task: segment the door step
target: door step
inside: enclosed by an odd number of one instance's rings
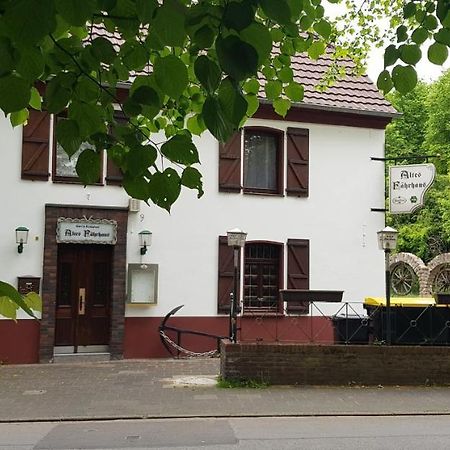
[[[55,363],[76,363],[97,362],[101,362],[110,361],[111,357],[110,353],[69,353],[63,354],[65,353],[54,354],[53,361]]]

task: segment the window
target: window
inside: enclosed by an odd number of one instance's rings
[[[49,177],[50,161],[50,132],[51,114],[45,111],[40,111],[30,110],[30,114],[27,125],[23,129],[22,156],[22,166],[21,175],[22,179],[48,181]],[[54,143],[52,151],[53,180],[58,182],[79,183],[76,171],[76,165],[79,154],[86,148],[95,148],[90,143],[83,143],[77,152],[70,159],[54,138]],[[108,184],[114,184],[118,185],[122,184],[123,174],[120,170],[108,156],[105,174],[102,166],[99,175],[99,184],[103,183],[104,178]],[[63,116],[53,117],[53,120],[66,120]],[[120,122],[122,118],[118,117],[115,119]]]
[[[281,245],[277,244],[263,243],[249,243],[245,245],[244,272],[244,279],[243,302],[244,312],[254,310],[270,312],[277,312],[279,305],[280,273],[281,253]]]
[[[250,127],[238,132],[225,144],[219,146],[219,191],[228,192],[261,193],[305,197],[309,196],[309,130],[300,128],[289,128],[282,130],[263,127]]]
[[[83,151],[87,149],[91,149],[95,150],[95,146],[87,142],[83,142],[75,153],[70,158],[61,145],[57,142],[55,133],[54,135],[54,142],[53,149],[54,147],[53,160],[53,181],[75,182],[79,182],[78,176],[76,170],[76,166],[78,158]],[[54,129],[56,129],[56,121],[66,120],[66,118],[62,116],[54,116]],[[101,175],[102,169],[100,170],[98,182],[102,183]]]
[[[243,185],[246,192],[255,192],[280,193],[281,183],[281,177],[280,168],[282,159],[283,147],[283,134],[279,132],[256,129],[247,129],[244,133]]]
[[[263,241],[246,243],[243,257],[244,261],[243,268],[243,311],[265,313],[282,312],[282,306],[279,300],[279,290],[284,288],[287,279],[287,289],[309,289],[309,241],[305,239],[288,239],[285,246],[279,243]],[[219,236],[218,261],[218,314],[229,314],[230,308],[230,294],[233,290],[234,276],[233,247],[227,246],[227,236]],[[302,314],[306,312],[303,303],[289,303],[288,313]],[[286,254],[286,266],[284,262],[284,254]],[[242,286],[237,286],[240,292]]]

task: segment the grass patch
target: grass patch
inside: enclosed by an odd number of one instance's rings
[[[266,382],[258,380],[250,379],[234,379],[226,380],[219,376],[217,380],[217,387],[222,388],[243,388],[260,389],[264,389],[270,386],[270,384]]]

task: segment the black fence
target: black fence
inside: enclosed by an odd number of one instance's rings
[[[295,334],[288,330],[295,328],[301,341],[312,343],[359,344],[385,344],[387,336],[387,311],[385,306],[372,306],[366,305],[362,307],[361,303],[345,302],[329,304],[321,302],[310,302],[301,315],[291,313],[287,308],[276,313],[267,314],[253,310],[245,311],[240,321],[240,331],[239,335],[242,340],[251,340],[250,336],[254,335],[256,327],[260,330],[260,334],[266,337],[260,340],[280,342],[299,339],[290,337]],[[450,305],[438,305],[420,306],[394,306],[390,307],[391,323],[391,339],[392,345],[450,345]],[[331,326],[333,331],[332,337],[329,332]]]

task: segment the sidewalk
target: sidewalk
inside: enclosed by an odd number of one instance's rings
[[[217,388],[214,384],[214,377],[219,373],[219,359],[202,360],[130,360],[96,363],[0,366],[0,422],[30,421],[188,417],[302,416],[339,415],[450,414],[450,388],[438,387],[286,387],[275,386],[264,389]],[[187,384],[179,384],[183,379]]]

